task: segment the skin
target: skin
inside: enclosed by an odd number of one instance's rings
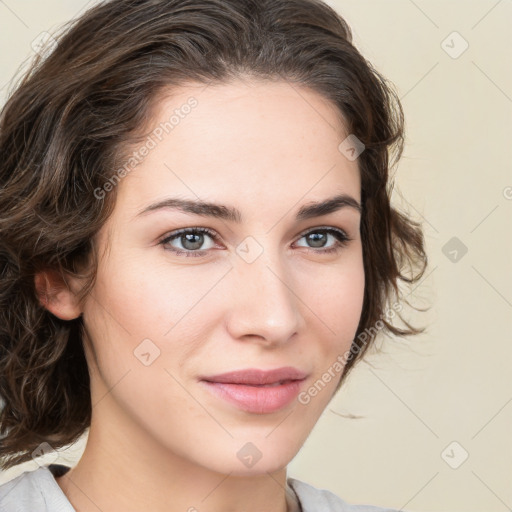
[[[314,91],[284,82],[236,80],[230,83],[206,86],[188,85],[159,98],[153,127],[164,121],[192,95],[199,103],[118,185],[116,208],[97,236],[100,259],[96,284],[82,309],[74,294],[81,284],[71,280],[69,289],[53,275],[37,275],[36,283],[45,306],[58,317],[69,320],[82,314],[87,333],[86,354],[91,376],[92,420],[86,449],[79,463],[57,482],[77,511],[228,512],[285,512],[290,505],[286,485],[286,466],[296,455],[332,397],[342,372],[338,373],[306,406],[295,401],[281,410],[268,414],[248,413],[207,392],[198,377],[246,368],[272,369],[290,365],[309,373],[300,390],[308,390],[351,345],[362,311],[365,278],[360,233],[360,212],[349,207],[310,220],[296,221],[295,214],[302,205],[345,193],[361,201],[360,179],[357,161],[349,161],[337,148],[347,135],[335,106]],[[207,200],[237,207],[245,219],[240,224],[169,209],[134,218],[146,205],[172,195],[182,198]],[[205,234],[200,257],[178,256],[169,249],[192,250],[179,236],[165,246],[158,242],[178,228],[208,227],[218,234],[218,241]],[[303,236],[323,226],[341,229],[352,239],[333,254],[322,254],[322,246]],[[147,367],[133,354],[144,338],[157,345],[161,354]],[[236,250],[248,236],[261,246],[261,254],[249,265]],[[236,453],[250,441],[263,455],[251,468],[244,465]],[[337,245],[335,236],[327,235],[325,249]]]

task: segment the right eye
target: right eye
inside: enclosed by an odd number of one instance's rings
[[[196,227],[194,228],[186,228],[178,230],[167,235],[164,239],[159,242],[160,245],[164,246],[165,250],[169,250],[180,256],[182,255],[188,257],[199,257],[204,256],[206,251],[212,247],[202,250],[198,250],[204,243],[205,234],[206,235],[216,241],[218,240],[218,235],[213,231],[207,228]],[[174,247],[169,243],[175,240],[178,240],[183,247],[179,248]]]

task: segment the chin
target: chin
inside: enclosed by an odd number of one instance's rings
[[[280,450],[267,439],[267,442],[254,440],[254,442],[248,441],[235,441],[235,449],[227,446],[220,453],[218,452],[214,460],[203,461],[202,465],[218,473],[244,477],[253,476],[261,476],[278,472],[286,468],[300,447],[291,446],[285,447],[286,451]]]
[[[247,477],[251,476],[253,477],[276,473],[286,468],[289,461],[285,463],[275,464],[264,463],[263,460],[259,460],[252,468],[244,468],[242,464],[236,464],[235,467],[226,467],[226,471],[222,473],[229,474],[232,476]]]

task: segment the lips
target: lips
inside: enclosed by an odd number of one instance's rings
[[[257,414],[268,414],[276,412],[290,405],[298,395],[308,374],[294,367],[283,367],[274,370],[244,369],[211,376],[204,376],[200,378],[200,383],[208,392],[246,412]]]
[[[283,367],[272,370],[262,370],[251,368],[242,370],[238,370],[217,375],[201,377],[200,379],[208,382],[257,386],[265,386],[270,387],[293,381],[306,379],[307,375],[305,372],[293,367]]]

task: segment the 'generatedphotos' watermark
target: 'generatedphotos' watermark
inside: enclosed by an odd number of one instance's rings
[[[315,382],[315,383],[306,390],[299,393],[298,398],[299,403],[306,405],[310,403],[312,397],[314,397],[325,388],[326,384],[341,374],[345,366],[350,354],[357,355],[367,343],[369,339],[373,340],[385,325],[382,317],[376,321],[375,325],[362,331],[357,337],[361,342],[361,346],[357,346],[352,343],[349,350],[344,353],[339,355],[333,363]],[[387,309],[384,314],[385,319],[389,321],[395,317],[396,313],[401,311],[403,307],[399,302],[394,302],[391,308]]]
[[[114,187],[144,159],[158,144],[167,135],[199,104],[195,97],[191,97],[183,104],[174,110],[168,121],[160,123],[151,133],[143,144],[136,150],[132,154],[126,161],[123,166],[116,171],[102,186],[94,189],[94,196],[99,200],[103,199],[107,193],[114,189]]]

